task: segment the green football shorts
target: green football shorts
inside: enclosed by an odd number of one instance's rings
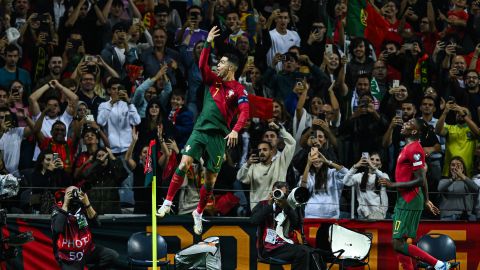
[[[218,173],[220,171],[223,161],[223,157],[225,152],[226,142],[223,135],[219,132],[208,132],[193,130],[185,146],[182,150],[182,155],[187,155],[198,161],[202,156],[205,158],[204,162],[207,170],[214,173]]]

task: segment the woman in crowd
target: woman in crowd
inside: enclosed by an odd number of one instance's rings
[[[125,155],[125,160],[128,167],[133,173],[134,177],[133,189],[134,193],[135,205],[134,213],[150,214],[149,209],[151,209],[151,187],[145,187],[145,174],[144,172],[147,160],[149,144],[149,142],[139,146],[140,150],[138,154],[134,154],[134,150],[139,142],[139,133],[133,128],[132,135],[132,142]],[[158,130],[156,137],[150,138],[152,139],[161,138],[157,140],[157,151],[156,156],[157,160],[156,173],[157,176],[162,176],[163,170],[168,163],[170,155],[170,151],[167,144],[162,136],[163,130],[161,123],[156,130]],[[157,177],[157,198],[162,198],[161,194],[166,194],[166,190],[161,189],[163,181],[162,182],[162,177]],[[176,167],[176,162],[173,167]],[[166,183],[168,186],[169,181]]]
[[[292,133],[292,121],[291,117],[286,110],[284,103],[281,100],[277,99],[273,99],[273,112],[272,117],[273,115],[273,121],[274,121],[281,124],[289,133]]]
[[[377,181],[382,178],[389,179],[389,175],[381,171],[382,163],[379,153],[373,152],[369,154],[365,152],[361,159],[350,169],[343,179],[344,185],[349,186],[354,186],[357,199],[359,205],[356,212],[361,219],[385,219],[388,208],[388,198],[385,186],[380,186]]]
[[[443,198],[439,206],[441,220],[447,220],[451,221],[458,220],[463,220],[476,221],[476,217],[473,212],[474,204],[474,197],[478,192],[478,187],[471,179],[466,176],[465,165],[463,158],[456,156],[451,159],[450,165],[450,169],[448,178],[440,180],[438,187],[438,191],[442,193]]]
[[[323,154],[315,147],[312,147],[308,159],[303,175],[299,183],[299,186],[307,188],[311,195],[307,203],[305,210],[305,218],[340,218],[340,199],[344,183],[342,181],[347,171],[345,167],[325,158]]]
[[[162,122],[163,116],[161,103],[159,99],[152,99],[148,104],[145,113],[145,118],[141,118],[141,122],[137,129],[139,133],[138,136],[138,140],[137,147],[141,147],[149,144],[149,142],[157,137],[157,128],[160,124],[163,127]],[[137,148],[134,153],[138,153],[139,149]],[[162,127],[162,132],[164,131]]]
[[[312,127],[319,128],[320,126],[333,145],[336,145],[336,140],[329,127],[338,119],[339,109],[339,104],[337,99],[333,90],[335,83],[334,81],[330,86],[328,90],[331,103],[327,105],[320,96],[314,96],[310,98],[310,108],[308,113],[304,106],[307,99],[307,93],[309,89],[309,84],[305,81],[296,84],[293,91],[299,95],[298,103],[297,103],[293,120],[293,135],[297,141],[296,152],[300,151],[300,142],[303,135],[304,137],[304,131]],[[323,108],[326,105],[330,106],[332,111],[330,113],[327,117]]]
[[[341,57],[338,51],[337,47],[331,44],[328,44],[329,48],[332,48],[331,52],[325,52],[322,65],[320,67],[329,77],[331,82],[336,82],[335,87],[336,92],[341,94],[342,96],[346,95],[348,91],[348,87],[345,82],[345,68],[347,61],[347,57]]]
[[[380,112],[386,115],[387,119],[392,119],[396,114],[396,110],[402,110],[402,103],[409,98],[409,94],[406,86],[402,85],[398,85],[400,86],[395,86],[389,89],[385,94],[381,102],[380,107]]]
[[[86,179],[81,189],[88,193],[88,195],[97,212],[101,214],[121,213],[120,208],[120,199],[118,190],[123,180],[128,177],[128,173],[123,165],[122,160],[114,156],[110,149],[101,147],[96,151],[97,152],[86,161],[90,163],[89,168],[82,172],[81,177],[82,179]]]
[[[54,153],[50,150],[45,150],[40,153],[37,159],[34,170],[31,176],[31,181],[32,191],[30,201],[31,206],[33,211],[42,214],[50,214],[50,210],[54,203],[53,196],[57,188],[64,188],[71,185],[71,177],[65,172],[61,158],[59,158],[57,153]]]

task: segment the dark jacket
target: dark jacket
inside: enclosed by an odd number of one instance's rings
[[[127,76],[127,72],[125,66],[126,64],[130,64],[132,63],[139,58],[136,48],[131,48],[130,47],[128,51],[125,51],[125,63],[122,65],[115,50],[113,45],[109,44],[101,51],[101,56],[103,60],[117,72],[122,80]]]
[[[93,162],[92,166],[82,173],[81,178],[86,179],[83,189],[86,191],[92,204],[98,213],[102,214],[109,213],[120,213],[120,208],[118,188],[123,180],[127,178],[128,173],[124,167],[122,162],[119,158],[114,160],[109,160],[107,165],[103,168],[98,161]]]

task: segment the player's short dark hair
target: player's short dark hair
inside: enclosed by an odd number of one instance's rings
[[[236,67],[237,68],[239,67],[240,63],[238,56],[232,53],[225,53],[223,56],[227,58],[229,63]]]
[[[418,138],[424,134],[426,135],[428,131],[429,127],[429,124],[424,120],[420,118],[413,118],[415,119],[418,133],[415,135],[414,136]]]

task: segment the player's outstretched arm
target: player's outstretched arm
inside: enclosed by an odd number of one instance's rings
[[[207,38],[206,42],[204,43],[204,47],[200,55],[199,64],[199,68],[202,74],[203,82],[208,85],[210,85],[214,83],[217,77],[212,71],[209,66],[209,61],[208,61],[211,50],[211,43],[213,42],[214,38],[220,35],[219,32],[221,31],[216,27],[218,26],[213,26],[208,35]]]
[[[425,172],[424,174],[425,169],[419,169],[415,171],[414,172],[414,179],[410,181],[406,182],[392,182],[386,179],[379,179],[379,184],[383,186],[385,186],[389,188],[411,188],[421,186],[425,185],[424,184],[424,178]]]

